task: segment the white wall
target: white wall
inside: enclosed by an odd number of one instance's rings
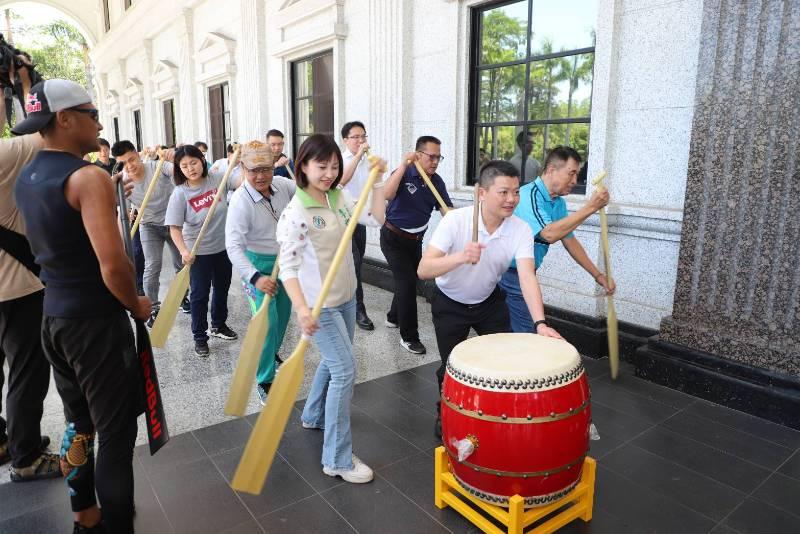
[[[471,203],[471,188],[463,186],[466,167],[469,31],[469,10],[483,0],[269,0],[159,2],[155,0],[138,0],[132,9],[113,20],[112,29],[92,51],[96,72],[104,85],[99,103],[105,120],[120,110],[122,136],[133,136],[129,97],[124,84],[132,77],[139,77],[152,101],[143,117],[146,145],[161,141],[160,99],[153,96],[156,85],[150,77],[160,59],[177,65],[175,92],[179,141],[207,139],[207,85],[225,80],[231,83],[233,136],[237,141],[260,136],[270,127],[283,129],[291,146],[290,62],[324,50],[333,50],[335,67],[335,126],[354,119],[365,121],[373,148],[394,166],[418,135],[431,134],[441,138],[446,159],[439,168],[458,206]],[[694,98],[702,0],[599,0],[589,175],[603,168],[609,171],[612,261],[618,284],[617,310],[621,320],[656,328],[661,317],[671,313]],[[606,306],[593,281],[556,244],[539,272],[547,303],[589,315],[602,315]],[[592,217],[576,234],[592,257],[599,260],[597,219]],[[367,256],[382,258],[377,242],[377,230],[370,231]],[[587,197],[574,195],[567,198],[570,209],[577,209]],[[201,50],[213,34],[224,37]]]

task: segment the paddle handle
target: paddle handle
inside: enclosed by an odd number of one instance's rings
[[[351,239],[358,221],[358,219],[367,201],[373,186],[378,177],[380,170],[377,165],[370,172],[366,183],[360,194],[357,202],[354,208],[349,222],[340,241],[330,266],[326,275],[318,297],[312,311],[312,318],[316,321],[321,313],[326,299],[342,261],[346,253],[351,254]],[[370,158],[379,159],[375,156],[370,156]]]
[[[118,214],[122,231],[122,237],[124,246],[126,253],[131,261],[134,262],[134,257],[132,245],[132,235],[130,231],[130,222],[128,216],[127,202],[125,196],[124,186],[122,176],[116,181],[116,194],[117,198]]]
[[[139,208],[138,213],[130,232],[131,239],[134,236],[139,226],[145,210],[163,167],[164,161],[163,152],[159,151],[160,159],[156,167],[152,180],[147,189],[141,205]]]
[[[606,209],[604,207],[599,210],[599,214],[601,231],[601,242],[604,260],[605,274],[609,284],[610,284],[612,280],[609,244],[608,237],[608,223]],[[602,171],[592,180],[592,184],[596,186],[600,190],[606,190],[605,185],[602,183],[607,175],[607,171]]]
[[[221,196],[225,193],[227,182],[234,168],[238,163],[240,152],[240,148],[237,147],[234,153],[222,180],[218,186],[217,192],[206,216],[191,251],[191,257],[195,256],[201,241],[211,220]]]
[[[478,240],[478,232],[480,212],[479,188],[479,184],[476,182],[474,186],[474,202],[473,207],[472,230],[472,242],[477,244]]]
[[[276,258],[273,268],[269,277],[272,282],[276,282],[279,272],[279,261],[277,257]],[[271,295],[267,293],[264,298],[262,302],[262,307],[268,306],[270,301],[272,297]]]
[[[414,163],[417,170],[429,188],[439,204],[443,215],[447,213],[450,209],[446,204],[427,174],[424,170],[419,162],[415,161]]]

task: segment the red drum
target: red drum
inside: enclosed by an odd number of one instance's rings
[[[588,449],[591,418],[589,386],[579,354],[572,345],[564,341],[532,334],[496,334],[471,338],[456,346],[450,355],[442,393],[442,420],[443,440],[449,455],[453,474],[462,487],[479,499],[494,505],[508,506],[509,497],[518,494],[524,498],[526,507],[542,506],[558,500],[576,487]],[[469,439],[475,450],[459,462],[457,444]]]

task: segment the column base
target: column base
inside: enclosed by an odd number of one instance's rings
[[[646,380],[796,429],[800,430],[800,379],[787,375],[739,363],[717,355],[660,340],[658,336],[653,336],[647,343],[636,350],[635,364],[637,376]]]

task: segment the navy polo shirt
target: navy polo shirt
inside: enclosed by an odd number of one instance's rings
[[[394,198],[390,200],[386,210],[386,220],[395,226],[404,229],[415,229],[425,226],[429,221],[433,209],[439,209],[439,204],[414,165],[408,165]],[[442,179],[437,173],[430,177],[431,181],[448,207],[452,207],[453,205]]]
[[[285,165],[280,167],[275,167],[273,173],[276,176],[281,176],[287,178],[292,179]],[[293,173],[295,171],[294,162],[290,159],[287,165]]]

